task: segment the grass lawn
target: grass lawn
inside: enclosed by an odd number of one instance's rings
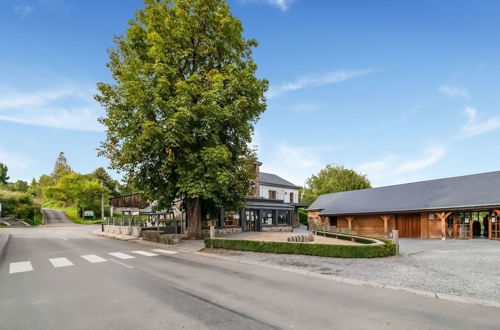
[[[103,222],[102,219],[90,220],[81,219],[78,215],[78,210],[74,207],[64,207],[62,206],[56,202],[51,201],[47,201],[42,204],[44,208],[47,208],[60,210],[64,211],[67,217],[73,222],[79,224],[87,224],[85,225],[94,224],[99,224]]]

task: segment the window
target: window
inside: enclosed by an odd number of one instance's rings
[[[294,203],[294,194],[292,191],[289,196],[289,199],[290,203]]]
[[[290,211],[278,211],[277,224],[280,225],[285,225],[290,224]]]
[[[240,226],[240,215],[238,212],[232,211],[225,211],[224,214],[224,226],[227,227],[231,227]]]
[[[274,223],[274,211],[270,210],[263,210],[262,213],[262,225],[273,225]]]
[[[275,200],[276,198],[276,191],[272,190],[269,190],[268,193],[268,198],[271,199]]]

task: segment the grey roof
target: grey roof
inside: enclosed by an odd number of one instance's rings
[[[298,189],[299,187],[288,181],[274,174],[262,172],[260,172],[259,175],[259,183],[261,184],[275,186],[281,187]]]
[[[449,210],[500,207],[500,171],[494,172],[433,180],[375,188],[321,195],[308,209],[320,212],[321,215],[341,215],[375,213],[438,210]]]

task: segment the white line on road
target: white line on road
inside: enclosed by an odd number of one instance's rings
[[[133,253],[149,257],[154,256],[158,256],[158,254],[153,253],[145,251],[140,251],[141,250],[137,251],[130,251]]]
[[[16,273],[33,271],[33,269],[32,265],[30,261],[27,261],[23,262],[18,262],[10,263],[9,273],[11,274]]]
[[[64,237],[63,237],[60,239],[67,241],[68,239]]]
[[[135,268],[133,266],[129,265],[113,259],[108,259],[111,261],[126,267],[131,269]]]
[[[124,253],[119,252],[116,252],[112,253],[107,253],[110,255],[120,259],[128,259],[135,258],[134,256],[128,255]]]
[[[74,264],[66,258],[51,258],[49,260],[55,268],[71,266],[75,265]]]
[[[154,249],[151,251],[153,251],[166,254],[176,254],[179,252],[170,250],[158,249]]]
[[[92,263],[96,263],[103,262],[107,261],[107,260],[103,258],[96,255],[83,255],[81,257],[88,261]]]

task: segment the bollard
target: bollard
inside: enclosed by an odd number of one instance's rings
[[[396,230],[392,230],[392,238],[395,244],[396,252],[395,254],[398,255],[399,253],[399,231],[395,229]]]

